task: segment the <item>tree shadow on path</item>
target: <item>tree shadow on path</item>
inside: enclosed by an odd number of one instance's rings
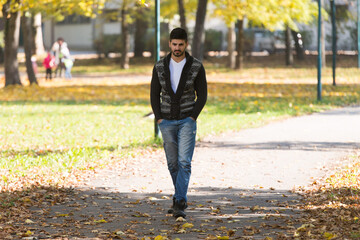
[[[332,142],[300,141],[270,141],[268,142],[261,142],[244,144],[240,144],[236,142],[232,143],[233,142],[202,142],[197,145],[199,147],[207,147],[216,149],[217,148],[232,149],[236,149],[241,150],[239,149],[250,150],[290,150],[313,151],[327,151],[350,150],[360,149],[360,143],[356,142]]]
[[[76,238],[95,238],[106,239],[110,238],[129,239],[153,238],[159,235],[165,236],[171,239],[202,239],[219,236],[230,236],[230,239],[241,239],[249,236],[255,239],[263,239],[267,236],[287,238],[294,228],[292,224],[300,216],[297,207],[301,200],[300,196],[289,191],[222,188],[201,187],[203,188],[191,188],[189,194],[189,206],[187,210],[187,222],[178,222],[166,212],[172,201],[172,197],[161,193],[142,193],[132,192],[128,193],[114,192],[102,188],[94,189],[77,189],[35,188],[21,192],[16,195],[7,194],[8,199],[16,200],[13,206],[3,207],[1,216],[8,216],[7,221],[0,217],[0,226],[7,234],[0,236],[15,239],[26,237],[35,239]]]

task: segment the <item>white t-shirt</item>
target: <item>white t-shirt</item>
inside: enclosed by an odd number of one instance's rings
[[[186,62],[186,58],[185,58],[181,61],[178,63],[171,58],[169,67],[170,69],[170,75],[171,85],[174,92],[175,93],[176,93],[181,76],[182,71],[184,66]]]

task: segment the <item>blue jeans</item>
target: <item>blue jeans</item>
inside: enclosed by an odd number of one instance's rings
[[[195,121],[189,117],[184,119],[178,120],[168,120],[164,119],[159,125],[161,131],[164,144],[164,148],[166,156],[168,168],[172,179],[175,190],[174,198],[178,201],[185,200],[187,203],[187,193],[191,172],[191,162],[193,155],[195,146],[196,134],[196,121]]]
[[[72,67],[67,67],[65,70],[65,78],[70,80],[72,78],[71,71]]]

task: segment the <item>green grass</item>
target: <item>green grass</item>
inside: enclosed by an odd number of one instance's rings
[[[119,154],[122,148],[128,148],[139,143],[145,143],[152,139],[152,121],[142,116],[150,110],[149,106],[124,106],[75,104],[71,105],[53,104],[7,104],[0,105],[2,115],[0,119],[0,144],[1,148],[0,157],[0,168],[24,171],[34,167],[49,167],[55,172],[85,167],[88,162],[106,159],[110,153]]]

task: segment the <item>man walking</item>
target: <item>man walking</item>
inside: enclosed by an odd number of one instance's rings
[[[163,137],[164,147],[168,167],[175,190],[173,198],[173,206],[168,212],[173,214],[174,217],[187,217],[184,211],[187,207],[187,193],[191,172],[191,162],[195,146],[196,132],[196,120],[207,100],[207,84],[205,70],[201,62],[189,55],[186,51],[188,44],[188,40],[186,31],[180,28],[176,28],[171,31],[170,36],[169,45],[171,53],[156,63],[154,67],[151,83],[151,105],[157,122]]]

